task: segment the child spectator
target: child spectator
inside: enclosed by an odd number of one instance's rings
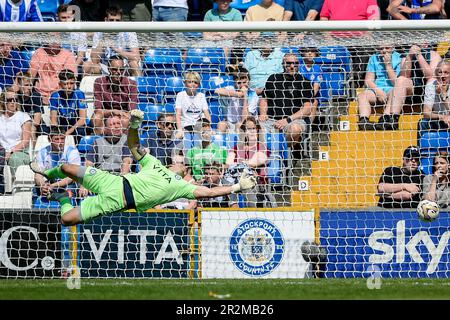
[[[76,143],[80,140],[82,136],[86,135],[86,122],[87,112],[84,93],[80,90],[76,89],[76,78],[74,73],[70,70],[62,70],[59,75],[60,85],[60,90],[52,94],[50,100],[50,117],[51,125],[60,126],[65,133],[65,135],[70,135],[74,134]]]
[[[31,74],[28,72],[20,72],[16,75],[15,84],[18,89],[17,96],[18,101],[22,108],[22,111],[28,113],[33,120],[32,133],[33,140],[34,142],[39,135],[44,135],[49,133],[49,128],[44,122],[42,116],[44,112],[41,94],[37,92],[33,84],[33,80]]]
[[[178,132],[177,132],[175,137],[178,139],[182,139],[187,131],[188,132],[192,133],[196,124],[200,119],[205,118],[211,123],[211,117],[205,95],[198,91],[201,81],[199,73],[190,71],[186,73],[184,79],[186,89],[183,91],[178,93],[176,97],[175,107],[176,111],[176,120]]]
[[[248,97],[249,77],[248,72],[244,69],[242,69],[235,77],[235,86],[229,86],[222,88],[215,89],[215,93],[222,97],[221,102],[222,100],[227,110],[227,120],[219,122],[217,130],[224,133],[229,132],[237,132],[241,124],[247,117],[249,113],[248,108]]]
[[[65,144],[65,140],[66,136],[60,127],[55,126],[51,128],[49,137],[50,139],[50,144],[39,150],[36,157],[36,161],[42,168],[49,169],[65,163],[81,165],[81,160],[79,152],[75,146]],[[72,191],[75,191],[75,186],[71,178],[58,179],[57,181],[48,181],[41,175],[35,174],[35,181],[36,185],[39,189],[41,197],[42,196],[48,197],[52,192],[56,192],[59,189],[64,189],[71,187]]]
[[[199,131],[201,136],[201,146],[196,146],[188,150],[186,154],[186,162],[190,167],[195,180],[199,181],[203,178],[204,172],[205,167],[209,164],[216,162],[221,164],[225,164],[227,157],[227,150],[212,142],[212,134],[211,125],[209,120],[204,118],[201,122],[198,122],[196,126],[195,131]]]

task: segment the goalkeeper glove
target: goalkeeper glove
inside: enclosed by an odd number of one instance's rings
[[[143,111],[136,109],[132,110],[131,112],[130,127],[134,129],[135,129],[139,128],[144,119],[144,115]]]
[[[254,188],[256,185],[256,179],[254,176],[250,176],[246,173],[248,172],[244,172],[239,180],[239,182],[238,183],[233,185],[232,188],[232,192],[235,193]]]

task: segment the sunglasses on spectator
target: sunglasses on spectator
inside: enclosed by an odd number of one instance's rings
[[[300,63],[296,61],[285,61],[285,64],[290,65],[297,65]]]
[[[14,98],[6,98],[5,101],[7,103],[12,102],[16,102],[16,99]]]

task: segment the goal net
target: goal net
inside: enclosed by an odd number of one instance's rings
[[[445,177],[436,184],[433,178],[436,155],[446,161],[450,138],[448,131],[450,66],[447,60],[449,34],[446,23],[402,26],[388,20],[385,26],[353,23],[273,24],[204,24],[144,24],[118,23],[118,28],[103,24],[76,24],[66,28],[64,23],[30,32],[12,27],[0,33],[2,64],[1,72],[0,167],[0,207],[3,213],[0,248],[0,277],[60,277],[76,273],[82,277],[233,278],[372,277],[375,273],[385,277],[449,277],[447,190]],[[126,135],[131,109],[143,110],[145,119],[139,130],[141,147],[189,182],[210,187],[237,183],[243,171],[257,177],[258,187],[241,194],[195,201],[180,199],[145,213],[124,212],[108,215],[81,226],[68,228],[58,225],[59,203],[48,198],[50,192],[67,190],[75,207],[87,197],[97,196],[69,179],[51,182],[30,172],[28,161],[36,161],[48,169],[64,162],[93,167],[119,175],[141,171],[127,147]],[[420,200],[432,199],[440,205],[440,217],[431,223],[420,220],[415,210]]]

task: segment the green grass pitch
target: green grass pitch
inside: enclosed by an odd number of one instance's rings
[[[132,279],[81,279],[80,289],[68,290],[65,280],[13,280],[1,279],[0,284],[0,300],[11,299],[17,300],[24,299],[32,300],[37,299],[62,299],[66,300],[75,299],[115,299],[176,300],[185,300],[196,299],[201,300],[218,299],[208,293],[213,292],[219,295],[228,295],[230,300],[264,300],[320,299],[426,299],[450,299],[450,279],[382,279],[381,288],[369,290],[366,285],[367,279],[286,279],[233,280],[215,279],[209,280],[198,280]]]

